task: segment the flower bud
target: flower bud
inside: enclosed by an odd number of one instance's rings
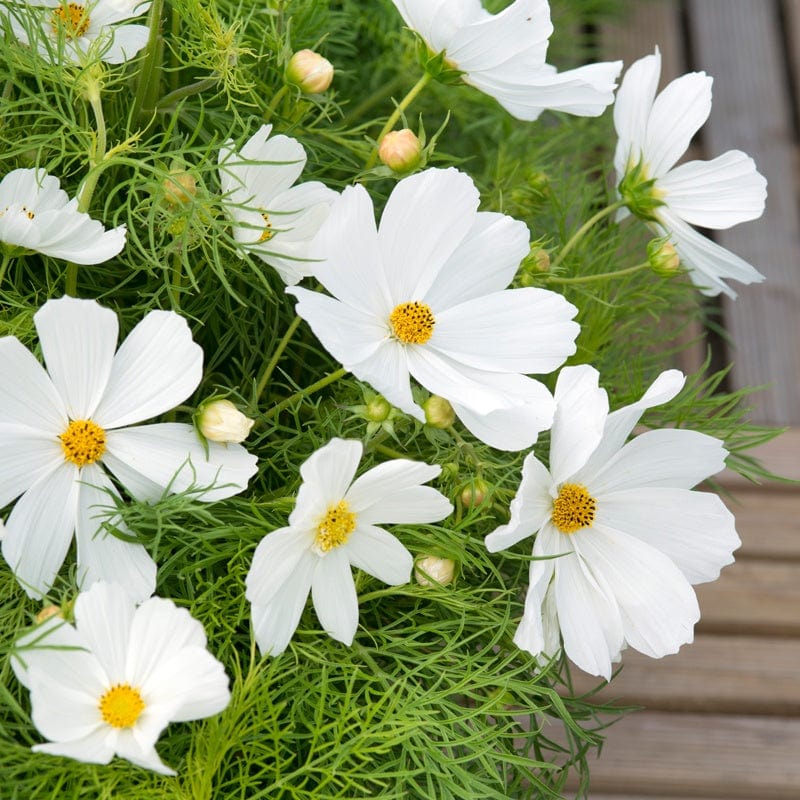
[[[380,143],[378,153],[381,162],[394,171],[400,173],[410,172],[418,166],[421,160],[422,142],[409,128],[396,131],[391,131],[384,136]]]
[[[489,486],[484,480],[477,478],[468,485],[463,488],[460,497],[461,502],[464,507],[469,509],[477,507],[484,503],[488,494]]]
[[[414,577],[418,584],[428,587],[438,584],[444,586],[450,584],[453,580],[455,568],[455,562],[450,559],[428,555],[420,558],[416,563],[414,571]]]
[[[647,246],[647,253],[650,266],[653,271],[660,276],[666,278],[673,277],[680,272],[680,257],[675,247],[665,238],[658,238],[650,241]]]
[[[333,79],[334,71],[333,65],[326,59],[317,53],[309,49],[304,49],[295,53],[289,61],[286,69],[285,76],[287,82],[296,86],[304,93],[309,94],[321,93],[328,89]]]
[[[377,395],[369,401],[366,405],[364,414],[367,420],[371,422],[384,422],[389,416],[392,410],[392,406],[386,399],[379,395]]]
[[[426,423],[432,427],[442,429],[448,428],[454,424],[456,418],[455,413],[450,403],[445,398],[435,395],[433,395],[424,402],[422,407],[425,414]]]
[[[210,441],[225,443],[239,443],[247,437],[253,425],[254,421],[239,411],[233,403],[228,400],[220,399],[211,402],[201,407],[197,420],[198,427],[203,436]]]
[[[176,206],[190,202],[197,192],[196,180],[192,174],[188,172],[181,171],[177,172],[172,172],[163,180],[162,185],[165,201],[172,206]]]
[[[43,608],[36,614],[35,619],[36,624],[38,625],[55,616],[59,616],[63,617],[62,609],[58,606],[51,604]]]

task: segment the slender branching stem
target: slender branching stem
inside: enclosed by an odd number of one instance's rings
[[[585,222],[567,242],[561,250],[552,264],[552,268],[558,266],[571,251],[583,238],[590,229],[600,221],[606,217],[614,213],[625,205],[625,200],[618,200],[598,212]]]
[[[289,342],[299,326],[302,320],[301,316],[296,316],[286,331],[284,335],[278,344],[263,372],[256,386],[255,396],[257,403]]]

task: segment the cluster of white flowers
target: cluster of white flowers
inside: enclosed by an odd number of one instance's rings
[[[296,184],[308,160],[301,143],[264,125],[241,147],[228,140],[218,154],[221,200],[242,258],[254,256],[276,269],[303,318],[332,357],[400,410],[424,423],[410,379],[449,403],[462,424],[482,442],[504,451],[527,450],[550,429],[549,467],[529,452],[508,521],[485,538],[492,553],[535,535],[525,611],[514,641],[543,660],[561,649],[582,669],[607,678],[626,645],[658,658],[691,641],[699,611],[691,584],[715,579],[739,543],[732,517],[717,496],[690,489],[725,466],[723,442],[689,430],[654,430],[627,441],[644,410],[672,399],[684,385],[680,372],[663,372],[639,401],[612,412],[592,366],[561,367],[576,351],[577,309],[555,291],[509,287],[530,247],[527,225],[501,213],[479,210],[479,193],[470,176],[454,168],[424,170],[398,181],[377,225],[371,196],[361,184],[338,193],[316,181]],[[35,750],[106,764],[115,755],[166,774],[153,745],[169,721],[197,719],[221,711],[229,698],[224,668],[209,654],[202,626],[170,601],[154,597],[157,566],[118,513],[124,496],[153,503],[166,493],[192,491],[201,501],[218,501],[245,490],[258,462],[240,443],[254,425],[228,400],[217,400],[200,410],[197,424],[145,423],[185,402],[201,383],[203,355],[183,318],[171,311],[151,311],[117,348],[118,315],[94,301],[64,297],[47,301],[33,317],[45,366],[13,335],[0,339],[0,399],[0,509],[16,501],[3,525],[2,554],[27,594],[40,599],[51,590],[75,535],[79,594],[72,624],[55,615],[19,640],[13,664],[19,679],[30,689],[34,723],[49,741]],[[310,595],[321,627],[348,646],[358,627],[358,602],[351,566],[394,586],[410,581],[415,561],[403,543],[378,524],[424,524],[444,520],[454,507],[430,482],[441,467],[398,458],[356,475],[363,448],[359,441],[332,439],[299,466],[302,482],[287,526],[268,533],[256,549],[246,583],[256,641],[264,655],[277,656],[288,647]],[[628,209],[670,240],[703,293],[732,292],[725,279],[748,283],[762,278],[754,268],[689,227],[723,228],[762,214],[766,182],[746,155],[735,150],[711,161],[674,165],[711,109],[710,79],[701,72],[681,77],[655,97],[661,67],[657,51],[634,64],[623,80],[614,110],[618,193]],[[621,63],[595,64],[560,73],[544,62],[552,28],[547,0],[518,0],[493,17],[475,0],[393,0],[400,14],[447,70],[484,92],[521,120],[535,120],[545,108],[597,116],[611,103]],[[0,181],[0,244],[7,255],[41,254],[83,264],[99,264],[117,255],[125,245],[125,227],[108,230],[80,210],[42,169],[16,169]],[[96,46],[109,64],[131,59],[146,43],[148,27],[120,23],[145,13],[150,3],[97,0],[86,5],[36,0],[41,35],[34,44],[51,55],[54,40],[77,60]],[[303,85],[299,58],[291,82],[305,91],[325,91],[334,72],[313,59],[314,80]],[[32,33],[14,7],[11,27],[27,43]],[[560,369],[554,395],[534,377]],[[294,285],[312,276],[328,293]]]

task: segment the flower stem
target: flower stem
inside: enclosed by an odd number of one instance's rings
[[[356,124],[366,111],[392,94],[401,86],[405,79],[404,75],[400,74],[369,96],[346,114],[343,121],[345,125],[351,125]]]
[[[148,21],[149,29],[149,36],[146,48],[146,55],[139,74],[139,78],[130,119],[143,124],[152,114],[160,84],[163,49],[161,38],[161,23],[164,0],[153,0]]]
[[[594,215],[581,226],[578,230],[567,242],[561,250],[551,266],[555,267],[559,265],[570,251],[582,240],[585,235],[595,224],[624,206],[626,205],[625,201],[621,199],[611,204]]]
[[[644,262],[634,266],[616,271],[584,276],[568,277],[561,277],[555,276],[546,278],[547,283],[562,284],[579,284],[595,282],[630,275],[651,267],[650,262]]]
[[[0,284],[2,284],[8,266],[12,258],[11,252],[3,252],[2,260],[0,263]]]
[[[179,101],[192,95],[200,93],[217,85],[218,81],[217,77],[209,77],[191,84],[175,89],[160,99],[155,106],[155,111],[164,111],[175,105]]]
[[[426,72],[409,91],[397,106],[392,114],[387,121],[377,138],[378,145],[387,133],[392,130],[397,121],[405,110],[413,101],[417,96],[432,80],[432,75]],[[378,149],[376,146],[372,151],[364,169],[369,169],[375,165],[378,157]]]
[[[260,378],[257,384],[255,392],[255,400],[257,404],[260,397],[291,338],[299,326],[302,320],[301,316],[296,316],[278,344]]]
[[[302,390],[295,393],[274,406],[268,411],[261,415],[261,419],[268,420],[274,418],[285,408],[293,403],[297,400],[310,395],[335,382],[348,373],[345,368],[341,368],[319,380]]]
[[[277,107],[288,91],[288,87],[285,83],[273,96],[264,113],[263,118],[266,122],[269,122]]]

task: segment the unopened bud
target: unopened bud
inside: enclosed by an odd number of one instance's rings
[[[483,480],[478,478],[472,481],[470,485],[466,486],[462,491],[460,497],[462,505],[466,508],[474,508],[479,506],[485,502],[489,488],[488,484]]]
[[[378,153],[381,162],[394,171],[400,173],[410,172],[419,165],[421,158],[422,144],[419,138],[408,128],[396,131],[391,131],[384,136],[380,143]]]
[[[447,429],[455,423],[456,415],[451,405],[445,398],[435,395],[431,395],[423,404],[423,410],[425,414],[426,423],[432,427],[442,429]]]
[[[287,82],[296,86],[304,93],[309,94],[321,93],[328,89],[333,79],[334,71],[333,65],[326,59],[317,53],[309,49],[304,49],[294,53],[288,63],[285,75]]]
[[[430,587],[437,584],[445,586],[451,583],[454,577],[455,563],[453,560],[430,555],[422,557],[416,562],[414,572],[415,580],[422,586]]]
[[[220,399],[211,402],[201,407],[197,422],[200,431],[205,438],[211,441],[223,443],[239,443],[247,437],[255,422],[239,411],[233,403],[228,400]]]
[[[664,238],[659,238],[650,241],[647,246],[647,253],[650,266],[653,271],[660,276],[666,278],[673,277],[680,272],[680,257],[674,245]]]
[[[369,422],[383,422],[388,418],[393,408],[386,399],[379,395],[369,401],[366,405],[364,414]]]
[[[164,193],[164,199],[171,205],[176,206],[190,202],[197,192],[196,181],[194,177],[190,172],[180,172],[172,173],[162,181],[162,186]]]
[[[36,625],[40,624],[53,617],[58,616],[63,617],[62,609],[58,606],[51,604],[43,608],[36,614],[35,619]]]

